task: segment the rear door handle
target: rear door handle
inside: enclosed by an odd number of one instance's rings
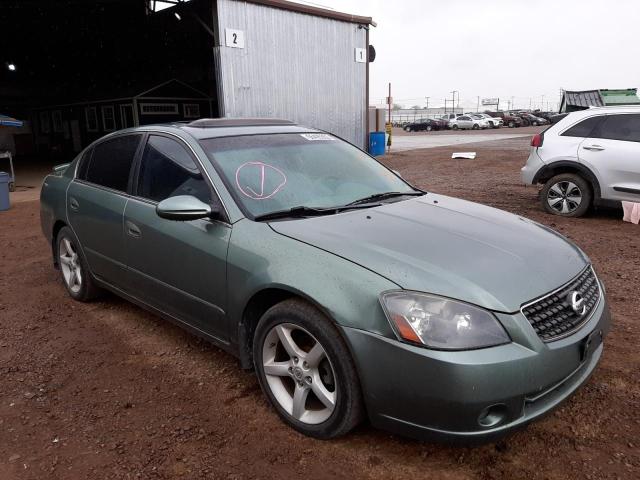
[[[588,146],[583,146],[584,149],[592,151],[600,151],[605,150],[605,148],[599,145],[586,145]]]
[[[71,209],[72,210],[77,211],[79,208],[79,204],[77,200],[75,198],[71,197],[69,201],[69,205]]]
[[[127,234],[135,238],[140,238],[142,233],[139,227],[133,223],[129,221],[126,221],[125,223]]]

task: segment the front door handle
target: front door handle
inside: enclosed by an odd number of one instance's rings
[[[583,146],[583,150],[584,149],[592,151],[600,151],[605,150],[605,148],[599,145],[586,145],[588,146]]]
[[[71,209],[72,210],[77,211],[79,208],[79,204],[77,200],[75,198],[71,197],[69,201],[69,205]]]
[[[140,238],[142,233],[139,227],[133,223],[129,221],[126,221],[125,224],[126,230],[128,235],[135,238]]]

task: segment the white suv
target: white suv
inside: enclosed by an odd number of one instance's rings
[[[571,113],[532,139],[529,157],[521,172],[524,183],[531,185],[542,184],[541,201],[546,212],[569,217],[577,217],[585,214],[592,205],[619,205],[619,201],[640,202],[640,106],[592,108]]]

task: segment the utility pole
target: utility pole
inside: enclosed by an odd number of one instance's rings
[[[429,105],[429,101],[430,97],[426,96],[428,97],[424,97],[426,98],[426,105],[427,115],[428,113]]]
[[[540,107],[542,111],[544,108],[544,94],[542,94],[541,97],[541,107]]]
[[[480,96],[477,96],[477,107],[476,112],[479,112],[480,100]]]
[[[446,116],[447,113],[447,100],[445,97],[444,102],[444,112]]]
[[[514,101],[514,96],[512,96],[511,99],[511,109],[515,110]]]
[[[458,93],[459,92],[455,90],[451,92],[453,97],[452,105],[453,109],[453,113],[455,114],[456,105],[455,103],[455,99],[456,93]]]

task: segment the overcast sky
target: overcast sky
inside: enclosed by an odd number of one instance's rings
[[[371,67],[370,100],[378,104],[386,95],[387,84],[391,81],[394,100],[408,107],[415,104],[424,105],[428,95],[430,106],[442,106],[444,97],[451,98],[451,90],[459,90],[461,102],[467,107],[476,107],[477,97],[500,97],[503,108],[513,95],[516,108],[529,108],[530,98],[535,108],[539,107],[542,99],[558,104],[560,89],[634,88],[640,86],[640,62],[638,58],[640,43],[640,1],[635,0],[314,0],[314,3],[349,13],[374,17],[379,27],[371,29],[370,41],[376,47],[377,57]]]

